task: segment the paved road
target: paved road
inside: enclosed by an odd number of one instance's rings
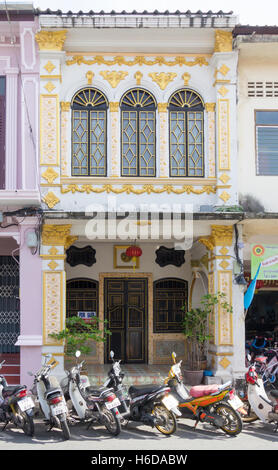
[[[196,430],[192,429],[194,422],[189,420],[179,421],[176,433],[171,436],[164,436],[155,429],[130,422],[117,437],[112,437],[104,427],[98,425],[87,431],[86,426],[79,424],[71,427],[71,437],[70,441],[64,441],[61,432],[55,429],[48,433],[42,420],[36,418],[35,425],[35,436],[31,438],[27,436],[20,430],[9,425],[4,432],[0,432],[0,451],[29,450],[61,450],[120,451],[131,450],[135,451],[146,450],[169,451],[178,450],[182,451],[211,450],[231,451],[238,450],[278,450],[278,433],[273,432],[273,425],[263,423],[259,421],[249,424],[244,424],[242,433],[236,437],[227,436],[221,430],[215,430],[207,424],[199,424]]]

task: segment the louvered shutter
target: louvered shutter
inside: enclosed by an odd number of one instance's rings
[[[0,95],[0,190],[5,188],[5,95]]]

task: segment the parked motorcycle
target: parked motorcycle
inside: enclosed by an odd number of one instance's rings
[[[5,423],[2,429],[3,432],[8,424],[12,423],[23,430],[26,435],[30,436],[34,436],[34,430],[33,411],[35,406],[34,402],[25,385],[9,386],[4,376],[0,374],[0,421]],[[5,360],[0,363],[0,370],[5,362],[5,361]]]
[[[243,420],[249,422],[254,421],[259,418],[265,423],[275,423],[274,431],[277,432],[278,428],[278,390],[276,389],[271,390],[267,393],[270,395],[271,399],[267,395],[262,378],[258,376],[254,365],[250,365],[246,374],[247,390],[247,394],[248,402],[250,409],[250,416],[253,416],[255,418],[249,420],[245,419]]]
[[[74,366],[70,371],[66,371],[67,377],[62,380],[61,385],[64,391],[66,400],[70,401],[72,406],[70,410],[70,422],[74,424],[76,422],[83,422],[88,423],[87,430],[94,423],[104,425],[109,432],[116,437],[121,431],[121,420],[118,408],[120,402],[114,393],[112,388],[103,387],[97,388],[91,386],[87,376],[81,375],[81,371],[84,361],[82,361]],[[80,357],[80,352],[76,351],[76,358]]]
[[[172,358],[174,363],[170,370],[168,376],[165,380],[165,384],[171,387],[171,392],[178,401],[180,410],[183,418],[195,420],[195,429],[199,422],[206,422],[222,430],[228,435],[235,436],[239,434],[242,430],[242,421],[238,409],[243,410],[243,403],[235,394],[230,381],[222,385],[217,384],[192,386],[189,391],[184,384],[181,369],[182,360],[176,363],[176,355],[173,351]]]
[[[139,386],[130,386],[128,390],[123,384],[123,380],[125,375],[121,370],[120,361],[114,361],[114,352],[110,351],[110,356],[113,362],[112,367],[108,374],[108,377],[103,386],[112,387],[121,404],[119,408],[121,415],[125,420],[139,422],[154,427],[164,434],[169,435],[175,432],[177,424],[176,420],[176,416],[182,416],[177,407],[178,403],[169,393],[171,388],[161,385],[151,384]]]
[[[39,404],[45,418],[45,423],[48,427],[48,431],[50,431],[54,428],[60,428],[65,440],[70,439],[70,434],[67,417],[68,417],[68,410],[63,393],[56,378],[52,376],[49,376],[51,369],[55,367],[56,363],[55,359],[50,355],[45,355],[45,362],[40,370],[35,375],[30,372],[28,373],[34,377],[34,388],[38,398]]]

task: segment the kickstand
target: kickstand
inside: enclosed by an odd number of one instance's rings
[[[197,419],[194,426],[194,429],[195,431],[199,422],[199,419]]]
[[[94,422],[93,418],[92,420],[90,420],[86,428],[87,430],[91,427],[93,422]]]
[[[5,431],[6,428],[9,422],[10,421],[6,421],[4,425],[1,430],[1,432]]]

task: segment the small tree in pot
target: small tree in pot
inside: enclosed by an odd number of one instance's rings
[[[198,378],[196,379],[197,383],[201,382],[203,374],[202,366],[202,362],[206,359],[205,354],[205,348],[208,341],[211,337],[209,330],[209,322],[213,323],[213,312],[216,305],[218,305],[223,310],[228,313],[232,313],[232,306],[225,300],[226,296],[224,293],[219,292],[216,294],[207,294],[202,297],[201,302],[201,306],[197,308],[192,308],[188,312],[184,306],[185,315],[182,322],[183,334],[185,335],[187,342],[187,365],[188,371],[199,371]],[[191,385],[195,385],[195,383],[191,383]]]

